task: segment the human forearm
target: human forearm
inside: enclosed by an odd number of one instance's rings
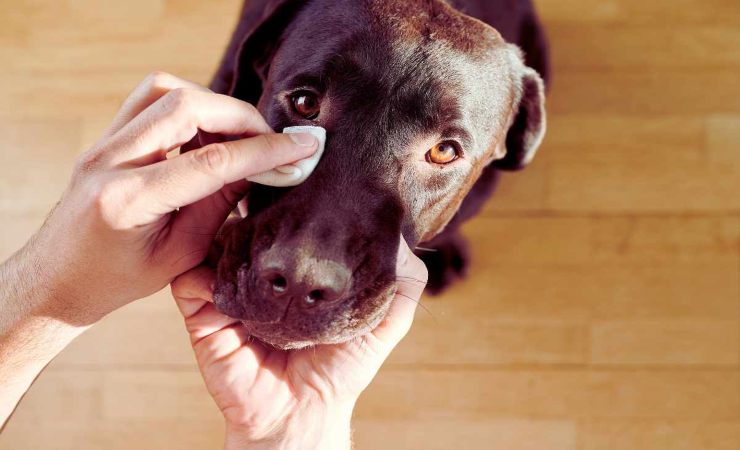
[[[57,318],[54,309],[54,297],[61,294],[49,280],[48,275],[41,270],[30,246],[28,246],[0,266],[0,381],[0,425],[4,425],[20,400],[38,375],[57,354],[86,328],[71,325]]]
[[[302,408],[281,426],[268,436],[258,437],[253,435],[247,430],[227,425],[224,450],[275,450],[303,448],[308,448],[320,450],[351,450],[351,420],[353,405],[345,405],[336,407],[316,406],[309,406]]]

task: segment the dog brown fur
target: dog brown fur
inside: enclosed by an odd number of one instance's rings
[[[229,231],[220,265],[215,301],[220,310],[243,321],[255,337],[280,348],[297,348],[319,343],[339,343],[372,329],[384,316],[394,284],[399,233],[412,246],[425,242],[440,251],[424,256],[430,268],[431,288],[436,290],[464,272],[467,261],[463,243],[456,230],[459,223],[473,215],[493,189],[497,171],[519,169],[531,160],[545,133],[544,86],[540,74],[526,65],[517,43],[539,58],[532,64],[547,76],[546,44],[529,1],[353,0],[259,0],[248,2],[212,88],[256,104],[274,130],[293,125],[320,125],[328,130],[327,151],[313,175],[302,185],[288,190],[256,186],[250,192],[248,217]],[[321,113],[314,121],[295,115],[288,98],[300,89],[310,89],[320,95]],[[462,157],[447,165],[431,164],[425,157],[427,150],[442,140],[455,140],[462,148]],[[335,293],[304,303],[307,293]],[[479,12],[476,19],[460,11]]]

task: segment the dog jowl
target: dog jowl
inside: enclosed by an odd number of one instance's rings
[[[427,241],[442,245],[459,240],[454,230],[461,219],[472,215],[490,190],[497,170],[517,170],[531,161],[545,131],[543,77],[526,64],[520,47],[506,41],[496,28],[510,34],[509,40],[523,45],[527,54],[546,55],[543,39],[529,1],[447,2],[432,0],[260,0],[247,2],[241,20],[212,88],[256,104],[274,130],[296,125],[317,125],[328,129],[327,145],[322,161],[304,184],[288,189],[255,186],[250,192],[248,217],[228,231],[219,265],[215,301],[221,311],[244,322],[252,335],[279,348],[299,348],[314,344],[342,342],[371,330],[384,317],[393,291],[399,234],[413,247]],[[544,72],[547,64],[540,58],[526,62]],[[487,23],[462,13],[459,8],[475,13]]]

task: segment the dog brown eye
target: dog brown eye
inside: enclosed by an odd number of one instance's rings
[[[445,142],[435,145],[427,154],[427,161],[432,163],[444,165],[444,164],[448,164],[456,160],[460,157],[460,152],[456,144],[449,142]]]
[[[320,115],[320,103],[318,98],[314,93],[303,91],[295,94],[291,97],[291,100],[294,111],[303,117],[309,120],[314,120]]]

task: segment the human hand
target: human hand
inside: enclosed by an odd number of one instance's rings
[[[158,291],[177,276],[202,262],[218,229],[247,189],[246,177],[310,156],[317,148],[317,140],[309,135],[275,135],[253,106],[167,74],[158,73],[150,76],[136,88],[121,108],[112,125],[99,142],[79,158],[71,182],[59,203],[38,233],[22,252],[25,266],[33,267],[40,278],[33,282],[53,293],[54,305],[45,305],[45,313],[79,325],[89,325],[120,306]],[[235,141],[214,144],[168,159],[166,155],[195,137],[199,130],[241,138]]]
[[[344,344],[319,346],[298,350],[278,350],[251,339],[246,328],[237,320],[219,313],[212,303],[215,274],[211,269],[201,266],[177,278],[172,285],[172,292],[183,315],[199,367],[208,389],[226,420],[226,448],[349,448],[349,423],[355,402],[374,377],[384,361],[410,328],[415,310],[427,280],[426,266],[410,251],[403,238],[399,249],[397,291],[386,317],[373,332]]]

